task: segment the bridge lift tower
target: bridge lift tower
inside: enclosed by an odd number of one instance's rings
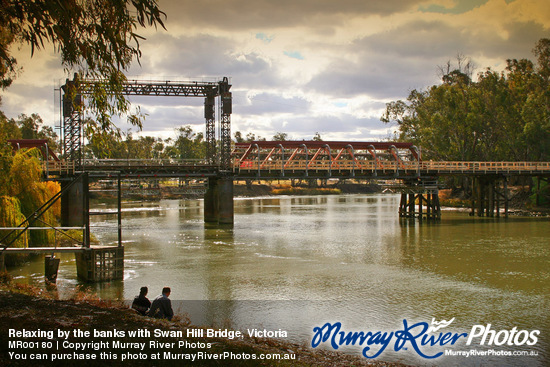
[[[122,94],[128,96],[164,96],[187,97],[204,97],[204,112],[206,123],[206,131],[205,138],[207,145],[206,158],[209,164],[219,164],[221,171],[230,171],[231,131],[232,96],[230,90],[231,86],[227,77],[223,77],[221,80],[213,82],[201,82],[197,81],[185,82],[129,80],[122,85]],[[66,79],[66,84],[61,87],[63,94],[62,100],[63,108],[62,146],[65,159],[72,161],[79,168],[82,163],[82,144],[83,140],[82,125],[83,95],[91,95],[96,88],[104,88],[109,94],[109,87],[105,80],[99,80],[79,79],[76,74],[73,80]],[[217,149],[215,129],[216,121],[215,105],[216,97],[219,97],[220,118],[219,125],[220,129],[219,144],[220,151],[217,155]]]
[[[227,76],[217,81],[193,81],[187,82],[173,81],[151,81],[129,80],[122,85],[122,94],[128,96],[145,96],[200,97],[204,98],[204,114],[206,122],[206,151],[205,164],[218,166],[217,176],[208,178],[209,183],[204,202],[204,216],[205,222],[213,222],[223,224],[233,224],[233,180],[231,174],[231,129],[232,95],[230,91],[231,85]],[[110,92],[108,83],[104,80],[79,79],[76,74],[73,80],[66,79],[66,84],[61,87],[62,93],[63,118],[62,135],[63,157],[73,163],[77,170],[84,170],[82,157],[83,129],[82,112],[84,108],[83,96],[90,95],[99,88],[104,90],[108,95]],[[219,141],[216,140],[216,98],[218,98],[219,116]],[[72,208],[70,203],[64,207]]]

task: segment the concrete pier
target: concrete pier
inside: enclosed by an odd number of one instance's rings
[[[234,224],[233,189],[233,178],[228,176],[226,177],[211,177],[208,181],[208,187],[204,197],[204,219],[205,223],[230,224]]]
[[[219,209],[219,217],[218,224],[234,224],[234,208],[233,185],[233,177],[224,177],[220,179],[218,186],[219,199],[218,197]]]
[[[61,225],[69,227],[86,227],[83,238],[84,244],[88,247],[90,242],[89,223],[89,185],[88,174],[86,173],[75,178],[74,181],[61,181],[61,187],[62,191],[68,186],[69,186],[61,197]]]
[[[208,186],[206,191],[204,195],[204,223],[218,223],[219,211],[219,204],[218,200],[219,196],[218,187],[218,177],[210,177],[208,180]]]

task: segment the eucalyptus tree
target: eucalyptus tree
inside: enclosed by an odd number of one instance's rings
[[[53,47],[61,56],[61,63],[67,73],[77,72],[80,78],[103,80],[107,82],[94,84],[93,91],[89,99],[89,107],[96,119],[88,120],[88,130],[117,130],[111,120],[111,115],[126,115],[130,110],[130,104],[122,92],[122,86],[126,79],[124,73],[133,61],[139,61],[141,56],[140,43],[145,38],[136,32],[141,28],[164,26],[165,13],[160,10],[156,0],[123,0],[119,1],[103,0],[0,0],[0,86],[4,89],[8,87],[22,70],[17,66],[17,60],[12,51],[16,46],[26,44],[30,46],[32,56],[38,51],[47,47]],[[142,116],[138,113],[129,115],[129,122],[141,127]]]
[[[388,103],[381,120],[387,123],[397,123],[399,140],[412,142],[422,147],[424,159],[475,161],[473,160],[550,160],[550,39],[540,39],[533,52],[537,58],[536,64],[528,59],[514,60],[507,60],[507,68],[501,73],[489,69],[477,74],[477,80],[472,80],[470,67],[465,70],[446,68],[441,83],[422,90],[412,90],[406,101],[400,100]]]

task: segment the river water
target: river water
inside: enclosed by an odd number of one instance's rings
[[[381,355],[380,359],[420,365],[467,366],[490,365],[509,366],[524,365],[543,366],[549,364],[550,338],[550,221],[546,218],[479,218],[455,211],[444,211],[440,223],[400,220],[397,213],[399,195],[369,195],[307,196],[240,198],[235,200],[235,224],[233,228],[212,227],[203,223],[202,200],[171,200],[124,203],[123,232],[125,248],[125,280],[88,286],[102,298],[131,300],[141,286],[148,285],[151,299],[165,286],[170,286],[176,313],[188,315],[193,323],[245,329],[249,327],[288,331],[288,340],[310,344],[314,327],[341,321],[344,331],[403,331],[405,319],[410,324],[454,319],[452,324],[439,332],[471,333],[473,326],[491,324],[491,330],[540,330],[536,345],[508,346],[480,345],[481,337],[468,346],[463,338],[453,346],[422,347],[422,351],[432,355],[445,349],[486,351],[493,350],[538,352],[536,357],[509,357],[497,356],[469,357],[445,356],[432,360],[421,358],[411,347],[397,351],[391,343]],[[93,216],[92,233],[103,243],[116,243],[116,216]],[[59,293],[63,295],[78,285],[73,257],[67,255],[62,258],[58,282]],[[12,271],[16,277],[40,282],[43,276],[43,262],[38,260]],[[360,353],[363,347],[349,346],[340,349],[351,353]],[[109,211],[112,205],[95,203],[95,209]],[[374,345],[370,355],[380,348]]]

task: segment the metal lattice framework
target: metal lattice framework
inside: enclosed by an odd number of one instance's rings
[[[231,155],[233,169],[236,177],[264,179],[283,177],[289,178],[298,177],[325,178],[348,178],[413,179],[422,178],[429,181],[435,177],[446,175],[477,176],[513,175],[540,176],[550,176],[550,162],[454,162],[422,161],[420,150],[411,143],[393,142],[353,142],[331,141],[256,141],[248,143],[237,143]]]
[[[352,177],[356,175],[371,175],[375,177],[379,175],[385,176],[389,174],[394,175],[411,163],[416,167],[421,160],[420,152],[413,144],[394,142],[353,142],[331,141],[256,141],[249,143],[237,143],[232,153],[234,171],[239,175],[253,174],[257,177],[264,177],[274,174],[291,177],[296,175],[305,177],[318,175],[332,177],[337,177],[343,173]]]
[[[204,97],[206,128],[206,157],[211,165],[217,162],[215,125],[216,123],[215,104],[216,97],[220,97],[220,154],[219,161],[221,170],[229,170],[231,162],[230,158],[231,140],[230,117],[232,100],[228,78],[224,76],[223,80],[212,82],[201,82],[197,81],[185,82],[129,80],[122,85],[121,94],[129,96],[165,96],[188,97]],[[81,165],[82,127],[81,109],[82,105],[82,95],[90,95],[98,87],[109,90],[109,84],[104,80],[77,80],[76,75],[74,80],[67,80],[63,88],[63,146],[65,158],[76,163],[77,167]]]

